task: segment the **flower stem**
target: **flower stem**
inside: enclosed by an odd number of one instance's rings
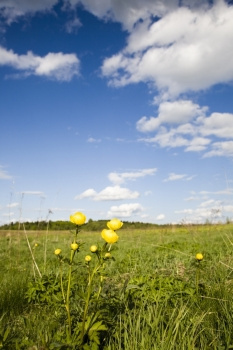
[[[86,319],[88,311],[90,299],[91,298],[92,286],[93,279],[96,273],[99,269],[101,266],[101,264],[98,264],[93,270],[91,274],[90,267],[88,264],[88,281],[87,292],[87,296],[85,302],[85,306],[83,316],[81,332],[81,343],[82,345],[84,341],[85,331],[85,327]]]
[[[71,250],[70,262],[68,276],[67,294],[66,295],[66,306],[68,322],[68,327],[69,335],[71,338],[71,325],[70,308],[70,298],[71,282],[72,268],[72,264],[75,251]]]
[[[199,267],[200,262],[198,262],[198,266],[196,270],[196,290],[197,294],[199,290],[199,284],[200,270],[200,265]]]

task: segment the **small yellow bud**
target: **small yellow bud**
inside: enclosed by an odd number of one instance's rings
[[[90,247],[90,251],[93,253],[96,253],[98,249],[99,248],[95,245],[93,245]]]
[[[90,257],[92,256],[89,255],[85,256],[85,260],[86,262],[90,262],[92,258]]]
[[[76,251],[78,248],[79,247],[77,243],[72,243],[70,246],[72,250]]]
[[[105,258],[111,258],[111,253],[107,252],[105,255]]]
[[[34,246],[37,247],[38,246],[38,242],[37,244],[36,242]]]
[[[54,252],[55,255],[60,255],[61,253],[61,249],[56,249]]]
[[[203,255],[201,253],[197,253],[196,256],[196,260],[200,261],[203,260]]]

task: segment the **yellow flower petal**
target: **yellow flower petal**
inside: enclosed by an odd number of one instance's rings
[[[90,251],[93,253],[97,252],[98,248],[96,245],[93,245],[90,247]]]
[[[107,242],[107,243],[112,244],[118,241],[119,237],[115,232],[116,231],[110,230],[112,229],[106,230],[108,229],[103,229],[101,233],[102,238]]]
[[[197,253],[196,255],[196,259],[199,261],[203,260],[203,255],[201,253]]]
[[[86,262],[90,262],[92,258],[90,257],[92,256],[89,255],[85,256],[85,260]]]
[[[123,225],[123,221],[122,223],[119,219],[115,218],[113,219],[108,222],[107,221],[107,225],[109,229],[114,231],[120,229]]]
[[[56,249],[54,252],[55,255],[57,255],[61,254],[61,249]]]
[[[84,224],[86,221],[86,217],[83,213],[79,212],[74,213],[76,214],[70,215],[70,221],[75,224],[80,226]]]
[[[76,251],[78,248],[79,247],[77,243],[72,243],[70,247],[71,247],[72,250]]]

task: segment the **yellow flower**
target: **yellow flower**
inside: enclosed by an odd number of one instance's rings
[[[123,221],[122,223],[119,219],[115,218],[111,220],[112,221],[107,222],[107,225],[109,229],[114,231],[120,229],[123,225]]]
[[[105,255],[105,258],[110,258],[111,257],[111,253],[107,252]]]
[[[98,249],[99,248],[95,245],[93,245],[90,247],[90,251],[93,253],[96,253]]]
[[[197,253],[196,256],[196,260],[200,261],[203,260],[203,255],[201,253]]]
[[[116,232],[110,229],[109,230],[105,229],[103,229],[101,233],[102,238],[107,242],[107,243],[112,244],[118,241],[119,237],[116,233]]]
[[[57,255],[61,254],[61,249],[56,249],[54,252],[55,255]]]
[[[38,242],[37,244],[36,242],[34,246],[37,247],[38,246]]]
[[[70,215],[70,221],[75,224],[80,226],[84,224],[86,221],[86,217],[83,213],[79,212],[74,213],[76,214]]]
[[[70,246],[72,250],[76,251],[78,248],[79,247],[77,243],[72,243]]]
[[[89,255],[85,256],[85,260],[86,262],[90,262],[92,258],[90,257],[92,256]]]

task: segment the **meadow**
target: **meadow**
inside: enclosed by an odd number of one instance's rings
[[[26,231],[22,229],[17,231],[0,230],[0,349],[17,349],[40,350],[49,349],[156,350],[222,350],[233,349],[233,224],[224,225],[172,226],[149,229],[120,229],[118,242],[104,248],[110,255],[101,260],[100,268],[96,269],[97,254],[90,251],[90,246],[96,245],[100,251],[104,243],[99,232],[90,232],[82,231],[78,233],[78,249],[71,269],[69,262],[70,251],[73,235],[70,231]],[[63,302],[68,288],[69,308]],[[195,259],[198,252],[204,256],[202,260]],[[89,262],[86,256],[92,257]]]

